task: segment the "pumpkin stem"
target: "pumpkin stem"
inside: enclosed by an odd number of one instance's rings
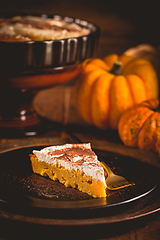
[[[122,73],[120,69],[120,68],[122,64],[122,62],[118,61],[116,61],[113,66],[113,67],[110,72],[111,73],[115,75],[122,75]]]

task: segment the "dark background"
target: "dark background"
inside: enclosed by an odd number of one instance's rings
[[[11,1],[7,1],[1,0],[0,7],[0,11],[13,11],[26,12],[30,14],[37,13],[56,14],[67,15],[72,17],[76,17],[90,21],[95,23],[100,26],[101,30],[101,35],[98,54],[99,57],[103,57],[106,55],[114,52],[120,54],[124,51],[131,47],[135,46],[142,43],[147,43],[151,44],[155,46],[159,46],[160,41],[159,26],[160,25],[159,2],[154,3],[154,1],[129,1],[85,0],[76,1],[74,0],[38,0],[33,0],[21,1],[17,0]]]

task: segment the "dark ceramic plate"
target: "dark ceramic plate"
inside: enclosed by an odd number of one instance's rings
[[[158,181],[157,173],[155,169],[130,157],[123,156],[113,153],[103,151],[99,151],[98,155],[113,169],[115,173],[125,176],[131,183],[136,183],[133,186],[116,191],[111,191],[107,190],[107,198],[95,199],[75,189],[65,187],[58,182],[55,182],[47,178],[33,173],[32,170],[29,157],[33,149],[40,149],[45,146],[38,147],[30,147],[22,148],[6,152],[0,155],[0,209],[6,208],[8,211],[28,213],[30,211],[34,214],[42,214],[49,212],[63,213],[67,211],[82,212],[85,210],[93,211],[91,210],[110,208],[110,209],[131,203],[148,195],[153,191],[155,191]]]

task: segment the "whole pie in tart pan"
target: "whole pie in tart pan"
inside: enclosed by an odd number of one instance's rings
[[[48,16],[44,14],[40,15],[20,15],[16,14],[9,17],[2,14],[0,17],[0,58],[2,73],[5,76],[13,77],[19,75],[38,73],[45,69],[45,71],[53,69],[57,69],[77,65],[86,59],[94,56],[97,49],[97,46],[100,33],[99,27],[94,24],[81,19],[58,15]]]
[[[32,104],[34,97],[38,90],[49,88],[74,80],[81,71],[81,65],[84,60],[95,56],[98,44],[100,33],[99,27],[94,24],[81,19],[57,15],[49,16],[45,14],[39,15],[35,15],[12,13],[0,13],[0,63],[1,77],[0,100],[0,129],[4,132],[4,136],[8,135],[13,137],[13,135],[17,136],[18,132],[23,135],[28,136],[32,136],[38,134],[38,132],[45,131],[47,124],[42,123],[44,119],[41,119],[36,112]]]

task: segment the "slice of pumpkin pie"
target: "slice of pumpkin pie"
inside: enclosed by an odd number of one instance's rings
[[[105,181],[104,170],[99,161],[96,154],[92,151],[90,143],[86,144],[68,144],[56,146],[52,146],[44,148],[39,151],[33,149],[33,154],[30,156],[33,172],[39,174],[43,176],[47,176],[51,179],[55,181],[57,180],[61,183],[68,187],[73,187],[96,198],[106,197],[106,185]]]

